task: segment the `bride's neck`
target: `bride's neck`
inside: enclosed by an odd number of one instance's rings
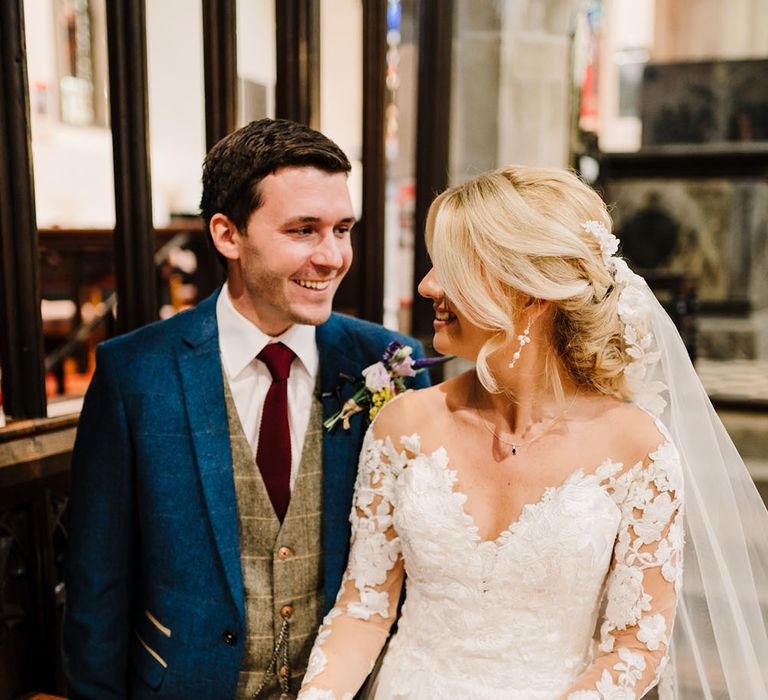
[[[508,360],[496,358],[489,361],[489,367],[497,383],[499,393],[488,392],[475,374],[470,399],[477,409],[489,414],[495,414],[495,424],[499,429],[512,433],[516,433],[529,427],[533,424],[549,419],[561,413],[578,392],[578,388],[562,369],[553,363],[548,369],[545,353],[532,352],[526,357],[524,353],[514,367],[510,368]],[[564,395],[559,397],[553,388],[551,372],[557,372]]]

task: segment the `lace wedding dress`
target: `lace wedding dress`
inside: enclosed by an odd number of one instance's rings
[[[392,624],[405,577],[407,597],[370,696],[376,700],[415,699],[626,700],[639,697],[657,682],[665,665],[677,595],[681,586],[683,535],[681,467],[676,449],[669,439],[636,465],[623,465],[608,458],[596,468],[575,471],[564,483],[547,489],[539,501],[525,506],[518,520],[510,524],[495,541],[482,541],[471,516],[464,509],[466,497],[456,489],[456,474],[444,447],[425,455],[417,435],[401,438],[402,452],[389,441],[376,439],[371,428],[364,443],[352,517],[353,539],[348,569],[335,607],[325,618],[311,656],[300,700],[351,700],[371,670]]]

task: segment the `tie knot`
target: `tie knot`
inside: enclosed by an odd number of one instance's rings
[[[273,381],[285,380],[289,377],[291,364],[295,356],[294,352],[282,343],[271,343],[264,347],[264,349],[259,353],[258,358],[264,362],[271,373]]]

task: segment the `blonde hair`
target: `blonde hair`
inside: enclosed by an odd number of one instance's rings
[[[553,307],[553,352],[547,358],[547,373],[556,396],[563,397],[560,367],[580,386],[605,394],[630,398],[623,372],[628,360],[617,308],[619,291],[603,261],[598,240],[581,226],[585,221],[596,220],[610,230],[612,222],[601,198],[575,175],[567,171],[518,166],[511,166],[488,172],[440,194],[430,207],[426,227],[427,246],[440,281],[449,299],[476,326],[496,333],[483,345],[476,362],[479,379],[489,391],[498,392],[498,386],[488,367],[488,356],[509,345],[521,331],[514,326],[528,300],[549,300]]]

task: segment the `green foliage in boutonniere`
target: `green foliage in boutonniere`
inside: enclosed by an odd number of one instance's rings
[[[384,405],[391,399],[407,390],[405,377],[414,377],[429,367],[449,360],[452,357],[422,358],[413,360],[412,356],[413,348],[396,341],[391,341],[379,361],[362,370],[362,376],[356,384],[355,392],[339,411],[324,421],[324,427],[330,432],[340,420],[345,430],[349,430],[351,416],[367,410],[369,420],[373,420]]]

